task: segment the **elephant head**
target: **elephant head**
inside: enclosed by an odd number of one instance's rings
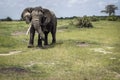
[[[28,25],[31,21],[31,17],[32,19],[31,15],[33,8],[29,7],[30,8],[25,8],[23,11],[21,16],[23,20],[25,20]]]

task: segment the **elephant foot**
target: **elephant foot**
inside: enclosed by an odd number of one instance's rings
[[[53,42],[49,45],[55,45],[56,42]]]
[[[48,46],[48,43],[45,43],[44,46]]]
[[[35,46],[31,44],[30,45],[29,43],[28,48],[33,48]]]
[[[35,47],[39,48],[43,48],[43,46],[42,45],[38,45]]]

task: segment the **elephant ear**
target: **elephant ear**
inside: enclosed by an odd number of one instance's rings
[[[44,9],[44,7],[42,11],[43,13],[43,18],[42,22],[45,27],[51,20],[51,16],[52,17],[51,13],[48,9]]]
[[[41,22],[43,25],[44,23],[46,19],[46,18],[47,17],[43,16]]]
[[[33,9],[34,8],[29,7],[31,8],[25,8],[22,13],[21,16],[21,17],[24,21],[25,16],[30,15],[32,13]]]

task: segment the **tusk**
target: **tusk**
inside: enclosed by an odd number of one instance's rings
[[[29,25],[28,31],[27,29],[26,35],[28,35],[29,32],[31,27],[31,22]]]

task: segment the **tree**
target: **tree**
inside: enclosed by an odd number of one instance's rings
[[[12,21],[12,18],[8,17],[7,16],[6,21]]]
[[[108,14],[110,15],[108,16],[115,15],[115,10],[118,10],[118,7],[112,4],[108,5],[106,5],[105,10],[100,11]]]

